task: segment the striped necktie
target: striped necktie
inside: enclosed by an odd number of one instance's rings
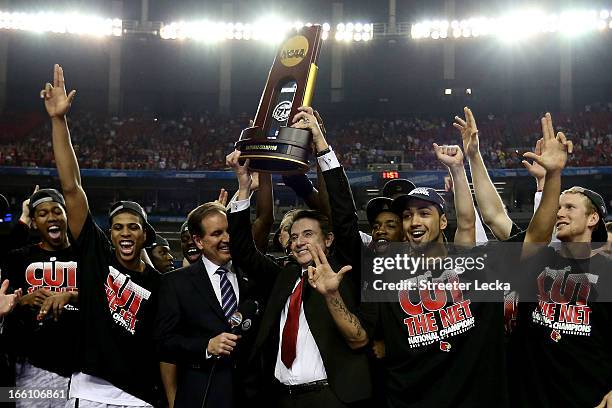
[[[232,286],[227,277],[227,269],[220,267],[215,273],[220,276],[221,302],[221,306],[225,316],[228,320],[237,309],[237,299],[234,291]]]

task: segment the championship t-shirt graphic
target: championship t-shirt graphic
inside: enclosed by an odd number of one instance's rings
[[[438,277],[433,279],[430,272],[411,279],[409,285],[415,290],[403,290],[399,292],[399,303],[406,316],[403,321],[407,331],[409,347],[414,348],[429,345],[436,342],[440,343],[440,351],[451,352],[452,344],[449,339],[471,329],[475,326],[475,318],[472,313],[470,300],[464,298],[463,292],[459,286],[459,274],[454,271],[447,270]]]
[[[590,336],[591,332],[591,307],[587,303],[592,287],[598,282],[598,276],[590,273],[572,273],[572,266],[567,266],[562,269],[554,269],[546,266],[537,278],[538,306],[532,313],[531,318],[534,324],[543,326],[551,329],[550,337],[552,341],[559,342],[565,334],[569,335]]]
[[[149,299],[151,292],[135,283],[129,276],[120,272],[112,266],[109,265],[109,272],[105,284],[105,290],[108,302],[109,309],[115,322],[120,326],[126,329],[129,333],[134,334],[138,320],[137,316],[143,302]]]

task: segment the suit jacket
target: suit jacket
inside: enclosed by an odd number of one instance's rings
[[[279,327],[281,313],[302,270],[301,266],[293,260],[282,267],[256,249],[250,231],[250,212],[249,209],[228,214],[230,237],[230,247],[233,263],[245,269],[257,283],[267,300],[266,306],[249,360],[252,370],[256,367],[264,372],[263,381],[267,384],[272,383],[279,345]],[[371,396],[371,384],[367,359],[364,351],[351,349],[338,329],[327,307],[324,297],[305,283],[302,298],[305,316],[323,361],[331,389],[342,402],[350,403],[366,399]],[[359,288],[352,279],[344,279],[340,285],[339,290],[348,308],[354,313],[358,313]],[[333,220],[352,219],[350,215],[335,214],[332,207]],[[328,260],[336,272],[341,265],[332,255]],[[334,190],[328,185],[329,194],[342,194],[347,201],[346,190]],[[341,172],[338,177],[345,174],[340,167],[329,172]],[[359,261],[358,254],[353,254],[354,260]],[[359,280],[358,276],[352,278]],[[344,187],[348,187],[348,181]]]
[[[175,407],[179,408],[188,407],[201,408],[206,385],[214,365],[214,373],[207,400],[207,407],[234,407],[236,402],[235,384],[237,380],[236,368],[238,361],[238,348],[244,352],[246,339],[241,339],[241,345],[235,349],[231,357],[211,358],[206,360],[206,350],[209,340],[223,332],[230,332],[231,328],[225,317],[217,298],[203,262],[201,260],[193,264],[163,275],[160,286],[159,307],[157,319],[156,336],[161,360],[176,363],[178,372]],[[251,286],[247,277],[238,269],[236,269],[241,304],[246,300]]]

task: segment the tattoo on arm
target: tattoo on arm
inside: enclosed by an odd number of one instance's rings
[[[356,316],[349,311],[340,297],[339,296],[333,298],[331,303],[334,309],[343,315],[344,319],[355,329],[355,337],[361,337],[362,326]]]

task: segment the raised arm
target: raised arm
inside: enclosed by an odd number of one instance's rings
[[[456,212],[457,226],[454,241],[455,244],[466,246],[473,246],[475,243],[475,216],[474,205],[465,170],[463,163],[463,154],[459,146],[439,146],[434,143],[433,146],[437,159],[448,168],[452,179],[454,195],[454,203]]]
[[[256,205],[256,218],[253,222],[252,227],[252,234],[256,246],[260,251],[265,253],[267,249],[269,236],[274,220],[274,203],[272,181],[272,176],[268,173],[256,173],[252,176],[258,178],[258,185]]]
[[[234,151],[226,157],[226,164],[233,169],[239,182],[237,200],[230,205],[230,211],[228,215],[228,221],[230,237],[230,249],[233,263],[237,266],[242,268],[256,280],[258,288],[263,291],[263,295],[267,297],[276,277],[280,271],[280,266],[256,248],[251,231],[249,200],[252,180],[248,167],[248,159],[243,165],[239,165],[240,151]]]
[[[541,154],[539,155],[534,152],[526,152],[523,156],[527,159],[533,160],[545,169],[546,173],[541,203],[531,220],[526,232],[525,243],[549,243],[556,221],[556,217],[559,205],[559,199],[561,187],[561,172],[567,161],[567,155],[572,152],[573,148],[572,142],[567,140],[564,134],[560,131],[555,137],[551,116],[548,112],[541,120],[543,137],[541,140]]]
[[[67,96],[65,86],[63,70],[57,63],[54,67],[54,75],[53,84],[47,83],[41,95],[45,102],[45,107],[51,119],[53,148],[56,165],[66,204],[68,224],[72,236],[77,239],[85,222],[89,209],[86,195],[82,187],[79,166],[71,141],[66,119],[66,115],[76,94],[76,90],[72,90]]]
[[[336,254],[340,262],[351,265],[353,269],[351,277],[357,287],[360,287],[361,270],[359,259],[362,243],[359,232],[357,212],[349,182],[344,170],[340,165],[334,153],[330,151],[326,152],[329,148],[319,124],[320,119],[310,107],[302,107],[294,119],[293,127],[308,128],[313,135],[313,141],[318,158],[319,165],[327,193],[326,206],[330,208],[332,225],[335,238]]]
[[[477,126],[473,115],[469,107],[464,108],[465,119],[455,116],[455,123],[452,125],[459,130],[462,138],[464,151],[468,158],[475,195],[485,224],[489,226],[496,238],[500,240],[506,240],[510,235],[512,227],[512,222],[505,210],[503,202],[490,178],[479,149],[479,138]]]

